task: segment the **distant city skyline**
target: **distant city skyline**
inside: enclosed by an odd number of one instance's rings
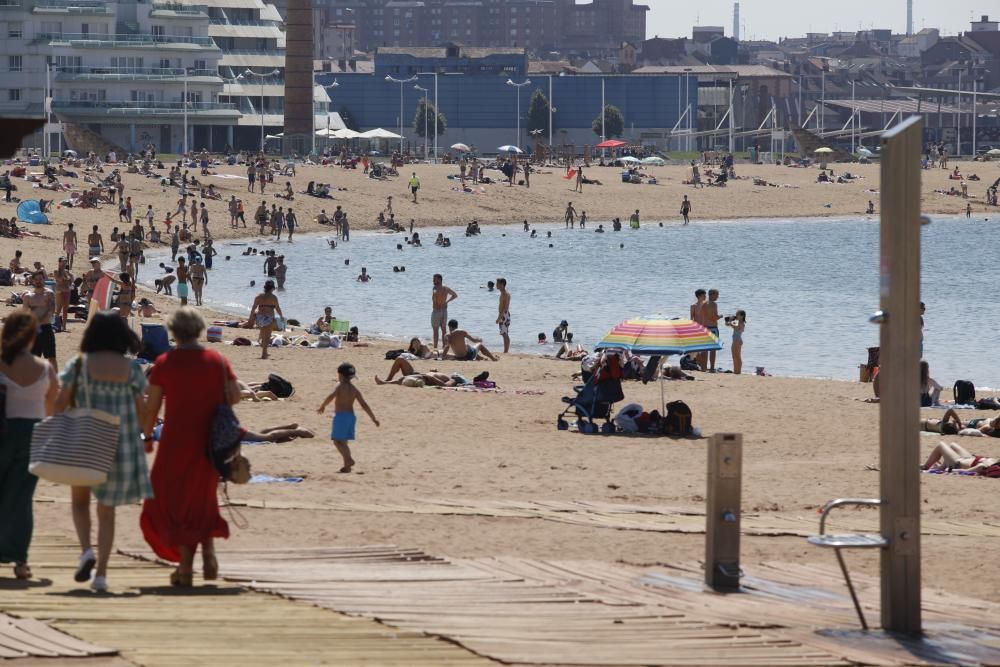
[[[895,33],[905,33],[906,0],[838,0],[834,3],[806,3],[799,0],[741,0],[742,39],[773,39],[801,36],[808,32],[854,31],[872,28],[889,28]],[[678,0],[645,0],[651,9],[647,19],[647,36],[674,37],[690,36],[693,25],[723,25],[726,36],[731,36],[733,21],[733,0],[702,0],[696,3],[685,3]],[[1000,21],[1000,5],[994,0],[914,0],[914,32],[926,28],[938,28],[945,34],[956,34],[969,30],[969,23],[984,14]]]

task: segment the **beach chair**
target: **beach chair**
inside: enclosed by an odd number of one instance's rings
[[[843,498],[830,501],[823,507],[820,520],[819,535],[809,536],[806,541],[816,546],[833,549],[847,586],[853,603],[863,629],[869,629],[843,557],[841,553],[842,549],[882,549],[888,547],[888,540],[880,534],[827,534],[825,530],[828,514],[835,508],[847,505],[868,506],[881,506],[881,500],[877,499]]]
[[[330,321],[330,333],[335,334],[347,334],[350,329],[350,322],[346,320],[339,320],[335,319]]]

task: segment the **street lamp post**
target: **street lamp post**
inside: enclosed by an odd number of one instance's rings
[[[425,163],[428,159],[428,97],[429,89],[421,87],[419,84],[415,84],[414,88],[419,91],[424,93],[424,133],[423,137],[424,143]],[[436,108],[435,110],[435,116],[436,114]]]
[[[854,154],[856,150],[856,142],[855,140],[856,134],[855,130],[857,123],[856,92],[855,93],[856,80],[851,80],[852,87],[852,103],[851,130],[852,150],[852,154]]]
[[[691,68],[685,68],[685,96],[686,118],[686,133],[685,144],[686,152],[690,152],[691,148],[690,138],[691,128],[691,116],[690,93],[690,87],[689,83]]]
[[[506,84],[516,88],[516,128],[517,133],[514,145],[519,147],[520,139],[520,90],[521,88],[531,84],[531,80],[526,78],[524,82],[517,84],[511,79],[507,79]]]
[[[188,138],[188,86],[188,74],[190,69],[185,67],[183,83],[183,99],[182,103],[183,113],[183,153],[186,157],[189,151]]]
[[[396,79],[390,75],[386,75],[385,80],[391,83],[398,83],[400,86],[400,112],[399,116],[400,142],[400,154],[402,157],[403,151],[403,85],[416,82],[418,79],[417,75],[404,80]]]
[[[270,76],[275,76],[279,74],[279,70],[276,69],[269,73],[261,74],[257,74],[248,68],[244,73],[237,76],[238,80],[250,79],[252,77],[260,78],[261,84],[261,90],[260,115],[261,119],[260,130],[260,149],[263,153],[265,146],[264,103],[264,91],[265,79]]]

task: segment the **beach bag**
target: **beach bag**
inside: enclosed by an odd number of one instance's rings
[[[407,376],[402,379],[401,385],[406,387],[417,388],[421,388],[425,386],[425,382],[423,378],[418,376]]]
[[[390,350],[385,353],[385,360],[394,360],[406,351],[401,349],[397,349],[395,350]]]
[[[1000,464],[994,464],[982,471],[982,475],[986,477],[993,478],[1000,478]]]
[[[960,405],[973,405],[976,403],[975,394],[975,388],[973,382],[966,380],[959,380],[954,383],[953,390],[955,404]]]
[[[34,426],[31,442],[31,450],[28,471],[38,477],[58,484],[89,487],[105,483],[116,456],[120,437],[120,417],[91,407],[91,401],[85,361],[82,357],[78,357],[75,365],[73,382],[70,391],[70,409],[47,418]],[[82,374],[86,407],[77,407],[75,400],[76,388]]]
[[[13,286],[13,279],[11,271],[8,269],[4,268],[0,270],[0,286]]]
[[[320,348],[329,348],[331,343],[331,337],[329,333],[323,333],[319,334],[315,347]]]
[[[638,404],[633,403],[626,405],[618,412],[613,421],[623,432],[634,433],[639,432],[640,428],[636,420],[643,412],[642,406]]]
[[[268,379],[261,387],[261,391],[270,391],[280,398],[289,398],[294,392],[294,388],[290,382],[277,374],[269,374]]]
[[[208,342],[223,342],[223,331],[222,327],[218,326],[211,326],[207,328],[207,334],[206,332]]]
[[[692,412],[688,405],[681,400],[669,402],[666,406],[665,429],[667,433],[675,435],[689,435],[692,431]]]
[[[222,402],[216,410],[211,426],[208,456],[219,475],[224,481],[239,484],[248,483],[250,478],[250,465],[248,460],[242,456],[240,443],[244,431],[228,399],[226,388],[228,377],[225,372],[225,366],[223,363],[223,389]]]

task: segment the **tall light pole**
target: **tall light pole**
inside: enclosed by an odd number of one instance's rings
[[[960,157],[962,153],[961,148],[961,125],[962,83],[962,72],[960,68],[958,72],[958,91],[957,102],[956,125],[957,130],[956,151],[956,157]]]
[[[685,96],[686,118],[686,129],[687,129],[685,142],[686,152],[690,152],[691,148],[690,140],[691,126],[690,86],[689,83],[691,68],[684,68],[685,76]]]
[[[601,83],[601,136],[602,144],[606,139],[606,107],[605,84],[605,80],[602,76]],[[604,149],[602,149],[602,156],[604,153]]]
[[[239,80],[248,80],[253,77],[259,78],[261,82],[261,89],[260,114],[261,119],[260,130],[260,149],[263,153],[265,146],[264,104],[264,87],[266,78],[280,74],[280,71],[276,69],[269,73],[257,74],[248,68],[244,73],[235,77]]]
[[[428,159],[428,115],[429,111],[428,106],[428,97],[429,89],[421,87],[419,84],[415,84],[413,88],[424,93],[424,136],[423,134],[424,143],[425,163]],[[435,124],[437,120],[435,117]],[[436,114],[436,108],[435,110],[435,116]]]
[[[825,128],[825,76],[826,70],[825,67],[821,72],[821,104],[817,118],[817,120],[819,127],[819,133],[822,138]]]
[[[514,144],[515,146],[519,146],[520,140],[520,113],[521,109],[520,104],[520,90],[521,88],[531,84],[531,80],[526,78],[524,82],[517,84],[511,79],[507,79],[506,84],[515,88],[516,90],[516,118],[517,138]]]
[[[49,160],[51,151],[50,127],[51,123],[51,98],[52,94],[51,85],[51,62],[46,62],[46,81],[44,106],[45,118],[45,128],[43,134],[43,151],[46,162]]]
[[[413,83],[419,79],[416,75],[404,80],[396,79],[390,75],[386,75],[385,80],[391,83],[398,83],[400,86],[400,112],[399,116],[400,142],[400,156],[403,152],[403,88],[404,84]]]
[[[188,138],[188,74],[190,70],[189,68],[185,68],[183,82],[183,99],[182,103],[183,113],[183,154],[187,155],[189,151]]]
[[[326,116],[326,129],[327,131],[326,136],[327,144],[327,148],[329,147],[330,133],[330,115],[331,113],[328,105]],[[322,86],[325,90],[329,90],[340,86],[336,78],[332,84]],[[330,99],[331,104],[333,99]],[[315,137],[315,131],[314,134]]]
[[[855,141],[856,134],[855,130],[857,123],[856,92],[855,93],[856,80],[852,79],[851,83],[852,85],[852,103],[851,130],[852,150],[852,154],[854,154],[856,150],[856,139]]]

